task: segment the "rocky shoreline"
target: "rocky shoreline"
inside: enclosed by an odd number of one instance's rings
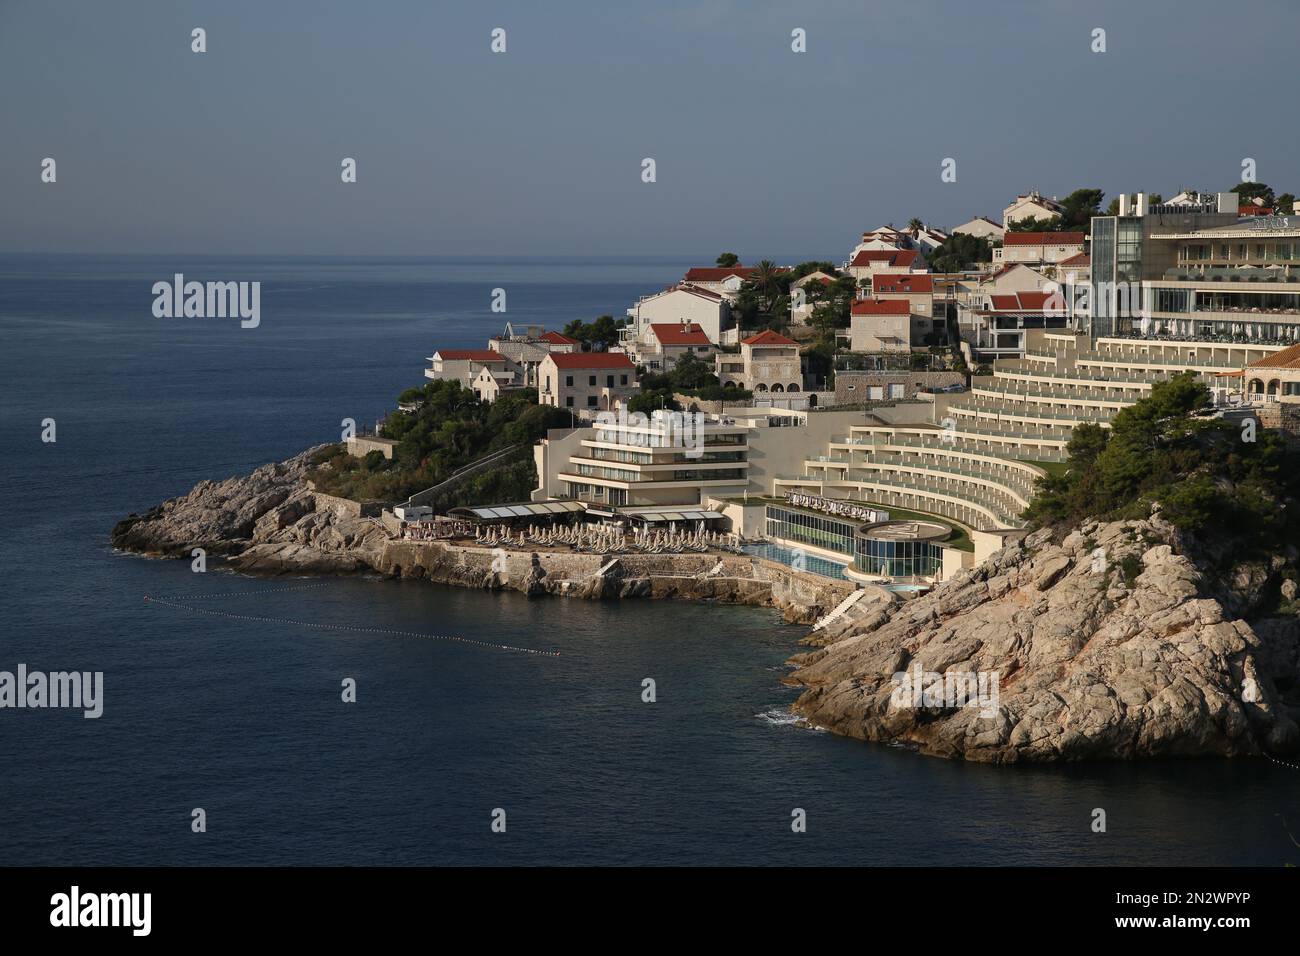
[[[500,551],[463,542],[418,542],[394,539],[377,519],[356,514],[309,487],[306,476],[315,447],[289,459],[221,482],[202,481],[184,496],[169,500],[141,515],[132,515],[115,525],[110,540],[119,549],[142,554],[189,559],[195,547],[222,558],[233,571],[256,574],[345,574],[367,572],[426,580],[446,585],[492,590],[514,589],[530,596],[551,595],[592,600],[641,598],[686,600],[777,607],[790,623],[810,623],[827,614],[853,588],[849,585],[794,573],[783,566],[736,554],[630,554],[616,557],[563,551]]]
[[[1003,763],[1216,755],[1293,754],[1300,748],[1300,619],[1294,615],[1242,617],[1268,585],[1268,568],[1242,568],[1224,588],[1175,549],[1176,533],[1155,514],[1150,520],[1087,524],[1055,543],[1049,530],[1037,531],[912,602],[858,608],[807,640],[820,648],[794,657],[787,682],[804,689],[793,709],[812,723],[848,737],[909,747],[925,754],[982,762]],[[995,706],[990,701],[980,675],[997,675]]]
[[[1239,566],[1227,580],[1212,579],[1184,554],[1176,533],[1155,514],[1149,520],[1087,524],[1056,542],[1046,529],[1016,542],[917,599],[903,602],[882,589],[872,589],[804,639],[814,650],[794,656],[786,682],[803,690],[792,710],[815,725],[858,739],[907,747],[928,755],[996,763],[1296,753],[1300,746],[1300,615],[1261,613],[1260,596],[1277,587],[1277,571],[1294,554],[1266,565]],[[187,494],[119,522],[112,532],[113,545],[131,552],[188,559],[198,546],[239,572],[274,575],[376,573],[456,586],[595,600],[636,598],[675,599],[776,607],[791,624],[823,620],[853,588],[747,556],[726,554],[602,555],[491,549],[464,543],[395,540],[378,520],[355,513],[307,486],[310,451],[222,482],[202,481]],[[1294,606],[1295,581],[1283,581],[1283,590]]]

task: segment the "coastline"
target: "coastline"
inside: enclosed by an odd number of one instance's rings
[[[1142,521],[1089,522],[1059,542],[1046,529],[1019,540],[914,600],[789,568],[756,556],[722,552],[600,554],[561,547],[489,548],[472,539],[404,540],[351,503],[312,490],[306,478],[312,448],[293,457],[220,482],[202,481],[189,492],[116,524],[110,537],[117,548],[134,553],[189,560],[198,547],[238,572],[271,576],[376,574],[466,588],[593,600],[652,599],[772,607],[790,624],[816,624],[802,642],[812,650],[791,656],[782,683],[803,689],[791,712],[840,736],[903,747],[931,756],[998,764],[1201,756],[1228,757],[1294,753],[1300,744],[1292,680],[1300,664],[1300,618],[1259,616],[1250,605],[1251,588],[1227,589],[1182,552],[1175,530],[1156,514]],[[930,691],[945,688],[954,674],[992,683],[992,699],[950,700]],[[897,694],[899,677],[916,671],[911,701]],[[1092,558],[1099,545],[1109,557],[1100,569]],[[1244,573],[1242,580],[1259,584],[1259,573]]]
[[[111,543],[122,551],[165,558],[191,559],[195,548],[222,559],[236,572],[272,576],[293,574],[334,575],[373,572],[384,576],[418,579],[451,586],[487,590],[515,590],[530,596],[550,595],[591,600],[646,598],[774,607],[790,624],[811,624],[829,613],[856,588],[851,584],[800,571],[760,557],[726,552],[603,555],[562,548],[487,548],[470,540],[416,541],[393,538],[377,519],[362,516],[335,497],[311,490],[304,475],[313,448],[287,459],[220,482],[202,481],[188,493],[119,522],[111,531]],[[886,590],[877,588],[880,601],[895,600]]]

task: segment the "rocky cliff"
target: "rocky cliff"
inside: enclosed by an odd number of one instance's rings
[[[249,475],[233,477],[220,482],[202,481],[185,496],[171,499],[142,515],[133,515],[117,524],[110,535],[114,545],[125,550],[170,557],[188,557],[194,547],[204,548],[209,554],[224,555],[237,570],[268,573],[334,573],[359,571],[378,567],[387,535],[375,520],[348,514],[339,509],[317,508],[317,497],[305,483],[310,457],[318,449],[311,449],[283,462],[265,465]]]
[[[1150,520],[1085,525],[1057,542],[1046,529],[1032,534],[911,603],[867,605],[807,639],[821,649],[795,657],[788,681],[805,689],[793,708],[814,723],[850,737],[911,747],[932,755],[997,763],[1188,755],[1228,755],[1295,752],[1300,739],[1294,712],[1282,695],[1297,692],[1297,618],[1271,618],[1256,629],[1228,611],[1250,603],[1234,582],[1209,581],[1195,563],[1176,549],[1177,534],[1155,514]]]

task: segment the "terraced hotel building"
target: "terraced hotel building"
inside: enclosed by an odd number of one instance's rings
[[[1093,283],[1084,301],[1066,284],[1067,318],[1062,327],[1024,328],[1024,357],[996,359],[989,374],[974,377],[967,392],[930,394],[923,400],[869,402],[855,409],[807,410],[779,420],[764,410],[737,410],[760,418],[714,420],[706,429],[710,454],[703,462],[679,460],[678,453],[633,448],[628,439],[608,432],[556,438],[547,463],[562,494],[610,504],[695,504],[728,516],[735,531],[843,564],[847,577],[906,568],[910,578],[942,579],[983,559],[1020,528],[1039,479],[1064,464],[1072,429],[1083,421],[1107,427],[1119,411],[1150,394],[1155,383],[1188,370],[1212,390],[1218,415],[1256,416],[1264,426],[1300,432],[1300,227],[1281,217],[1241,218],[1232,193],[1196,205],[1150,205],[1143,196],[1121,198],[1118,216],[1093,218],[1091,255]],[[947,539],[930,531],[916,544],[863,536],[873,523],[789,506],[791,493],[828,503],[855,502],[924,527],[933,521],[952,530]]]

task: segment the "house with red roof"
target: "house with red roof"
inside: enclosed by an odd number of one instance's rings
[[[712,343],[719,343],[724,332],[732,327],[731,303],[723,293],[689,282],[684,282],[643,298],[626,312],[629,320],[621,344],[630,350],[633,343],[646,343],[650,327],[655,324],[693,324],[699,326]],[[734,274],[736,270],[710,270],[727,272]],[[699,272],[693,269],[688,274]]]
[[[848,273],[862,284],[878,273],[886,274],[915,273],[927,272],[929,267],[924,258],[919,251],[912,249],[890,248],[886,249],[864,249],[857,251],[846,265]]]
[[[910,302],[904,298],[890,299],[864,299],[855,301],[851,306],[850,325],[850,351],[869,353],[910,351],[912,338],[912,319]]]
[[[934,278],[932,274],[892,274],[887,273],[873,275],[870,285],[870,298],[888,301],[906,301],[909,307],[910,323],[910,344],[914,346],[937,344],[938,339],[946,336],[944,325],[945,308],[941,302],[939,309],[939,318],[935,319],[934,290]]]
[[[728,267],[695,267],[687,270],[682,282],[716,293],[733,302],[740,291],[743,284],[755,272],[755,268],[739,265]],[[788,272],[790,267],[777,267],[776,272]]]
[[[671,371],[683,355],[690,354],[710,365],[714,364],[713,356],[717,351],[717,347],[698,324],[683,321],[679,323],[655,323],[650,325],[645,341],[639,344],[633,360],[648,370],[659,372]]]
[[[999,358],[1024,358],[1029,332],[1033,330],[1062,330],[1071,326],[1067,296],[1058,287],[1041,290],[985,294],[983,302],[972,307],[959,310],[959,326],[963,339],[969,343],[978,360],[987,361]]]
[[[803,391],[802,365],[797,342],[771,330],[765,330],[740,341],[740,362],[736,361],[736,353],[719,353],[716,357],[716,367],[719,380],[724,387],[732,386],[752,391],[756,397],[769,394],[799,393]]]
[[[581,417],[591,417],[595,412],[616,410],[639,392],[639,382],[634,364],[627,354],[620,352],[560,352],[547,354],[538,367],[538,403],[569,409]]]
[[[465,388],[471,388],[481,369],[488,367],[499,373],[508,373],[512,376],[523,376],[523,367],[494,349],[439,349],[426,359],[432,364],[424,372],[425,377],[432,380],[452,380],[460,382]]]
[[[1015,263],[1027,264],[1045,273],[1050,278],[1054,277],[1057,265],[1064,261],[1085,252],[1086,236],[1083,232],[1008,232],[1003,236],[1003,246],[993,249],[993,263],[995,267]]]

